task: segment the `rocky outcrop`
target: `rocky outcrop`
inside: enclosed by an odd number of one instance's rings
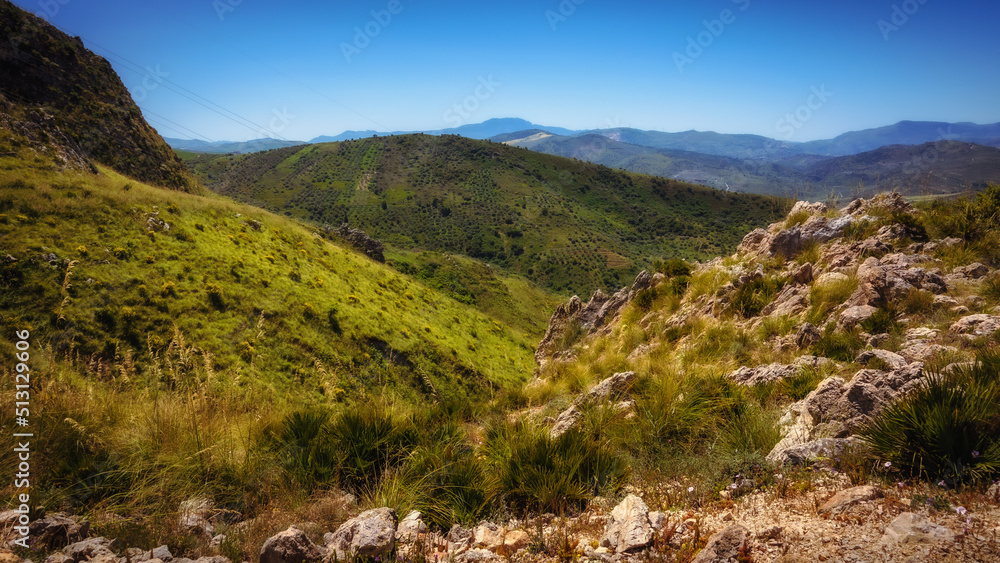
[[[618,553],[626,553],[640,550],[651,544],[653,539],[653,529],[649,520],[649,510],[646,504],[637,496],[633,494],[628,496],[612,510],[600,542],[601,546]]]
[[[351,228],[346,222],[337,229],[337,233],[346,240],[354,247],[362,252],[369,257],[378,262],[385,263],[384,253],[384,247],[381,242],[368,236],[364,231],[356,228]]]
[[[927,517],[910,512],[904,512],[895,518],[886,529],[880,543],[890,548],[903,549],[921,544],[938,543],[953,543],[956,538],[955,533],[943,526],[931,522]]]
[[[915,387],[923,374],[923,363],[912,363],[891,371],[864,369],[856,373],[849,382],[837,376],[824,379],[805,399],[789,406],[779,422],[783,430],[783,437],[767,456],[770,461],[784,464],[802,461],[803,453],[822,452],[836,452],[852,446],[851,441],[845,441],[857,427],[870,417],[876,415],[882,407]]]
[[[348,557],[383,558],[389,554],[394,544],[396,531],[397,519],[395,511],[390,508],[379,508],[366,511],[342,524],[334,533],[327,547],[336,554],[337,560],[343,560]]]
[[[832,515],[847,511],[851,507],[860,503],[876,499],[882,496],[880,491],[876,487],[869,485],[858,486],[838,492],[819,507],[818,512],[822,515]]]
[[[880,259],[870,256],[859,267],[857,273],[858,287],[845,303],[846,307],[867,306],[877,307],[902,300],[913,289],[922,289],[937,294],[947,291],[946,282],[939,274],[919,267],[911,266],[911,262],[901,255],[890,255]]]
[[[654,277],[644,270],[638,274],[631,288],[623,288],[609,297],[600,290],[595,291],[588,302],[584,303],[578,296],[574,296],[566,303],[559,306],[551,317],[545,334],[536,349],[535,358],[537,365],[542,366],[551,360],[562,358],[565,352],[564,347],[573,342],[565,342],[567,335],[575,335],[574,340],[584,337],[607,325],[630,300],[640,291],[653,285]]]

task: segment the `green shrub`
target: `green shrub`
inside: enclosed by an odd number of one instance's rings
[[[646,288],[639,291],[634,299],[635,306],[641,311],[649,311],[657,296],[656,288],[650,287],[651,288]]]
[[[981,283],[979,290],[979,295],[989,302],[992,303],[1000,303],[1000,275],[994,274],[984,279]]]
[[[337,453],[329,437],[329,412],[322,410],[304,410],[291,413],[285,417],[274,437],[274,444],[278,449],[285,473],[293,481],[311,491],[322,485],[327,484],[336,474]]]
[[[411,420],[393,413],[391,407],[378,403],[368,403],[350,407],[338,414],[330,424],[329,434],[331,443],[337,454],[337,464],[341,485],[356,492],[373,489],[386,471],[400,465],[416,442],[416,431]]]
[[[936,481],[942,479],[951,484],[980,481],[1000,473],[1000,378],[1000,355],[995,349],[981,353],[973,366],[954,368],[949,372],[933,374],[922,381],[918,388],[902,399],[890,405],[858,433],[871,447],[875,455],[890,462],[892,470],[908,476]]]
[[[934,302],[934,294],[928,291],[915,288],[911,288],[901,303],[904,313],[909,314],[926,314],[933,310]]]
[[[592,495],[616,493],[624,483],[629,474],[627,463],[608,446],[575,429],[555,438],[551,437],[546,429],[537,429],[518,424],[494,427],[487,433],[488,451],[492,451],[499,492],[514,509],[562,513],[568,509],[581,507]]]
[[[812,369],[805,369],[792,376],[784,379],[778,384],[777,392],[795,402],[805,398],[810,392],[814,390],[823,377],[819,371]]]
[[[223,290],[219,285],[212,283],[208,283],[205,288],[210,304],[217,310],[222,311],[226,309],[226,303],[223,294]]]

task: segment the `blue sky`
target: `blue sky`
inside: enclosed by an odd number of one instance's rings
[[[521,117],[540,124],[578,129],[623,126],[667,131],[700,130],[757,134],[794,141],[806,141],[904,120],[1000,122],[1000,3],[992,1],[940,0],[804,2],[751,0],[675,1],[572,0],[485,2],[410,0],[370,0],[351,2],[236,0],[18,0],[14,3],[83,38],[87,46],[111,62],[150,122],[163,136],[242,141],[266,135],[298,140],[350,130],[407,130],[444,128],[499,117]]]

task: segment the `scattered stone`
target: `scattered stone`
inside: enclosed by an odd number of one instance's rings
[[[633,552],[646,547],[652,543],[653,533],[649,518],[649,510],[645,503],[636,495],[630,494],[612,510],[603,535],[600,541],[600,545],[619,553]]]
[[[973,337],[990,335],[1000,329],[1000,316],[984,314],[976,314],[963,317],[951,325],[950,331],[959,334],[969,335]]]
[[[799,326],[796,335],[796,342],[800,348],[806,348],[817,342],[822,338],[822,334],[816,326],[810,323],[804,323]]]
[[[781,317],[782,316],[794,316],[800,314],[808,308],[810,303],[809,298],[809,291],[808,287],[799,285],[786,285],[775,297],[761,312],[761,316]]]
[[[895,518],[886,529],[880,543],[889,547],[901,547],[909,545],[940,542],[945,543],[951,543],[955,541],[955,534],[946,527],[935,524],[924,516],[908,512],[904,512]]]
[[[859,325],[877,312],[878,308],[868,305],[856,305],[848,308],[841,312],[838,321],[838,326],[843,329],[849,329]]]
[[[935,295],[933,299],[933,305],[936,307],[954,307],[960,305],[959,301],[952,297],[945,295]]]
[[[395,537],[397,521],[396,513],[393,509],[384,507],[366,511],[342,524],[335,532],[328,545],[336,554],[339,561],[351,557],[361,557],[365,558],[386,557],[392,549]]]
[[[749,549],[750,533],[746,528],[740,525],[732,525],[713,535],[709,539],[704,549],[693,559],[691,563],[727,563],[731,561],[737,561],[738,556],[742,553],[746,553]]]
[[[777,539],[781,535],[784,530],[783,526],[774,525],[757,532],[756,537],[758,541],[765,541]]]
[[[807,262],[798,267],[791,275],[792,281],[799,284],[807,284],[813,280],[814,274],[813,264]]]
[[[952,346],[933,344],[918,343],[904,348],[898,353],[908,362],[926,362],[935,357],[940,357],[944,355],[958,352],[958,349]]]
[[[866,501],[873,500],[880,497],[881,493],[874,486],[868,485],[863,486],[859,486],[844,490],[838,492],[823,504],[819,509],[819,513],[823,515],[830,515],[842,512],[854,505]]]
[[[149,551],[143,552],[131,558],[134,563],[150,562],[156,560],[168,563],[174,559],[167,545],[163,545]]]
[[[89,536],[90,523],[86,521],[78,522],[77,518],[70,517],[62,513],[54,513],[29,523],[29,535],[35,544],[51,550],[62,548],[70,544],[84,540]],[[18,513],[8,510],[5,514],[12,513],[16,519]],[[7,521],[6,517],[0,514],[0,520]],[[15,520],[10,520],[12,525]]]
[[[61,552],[75,563],[92,560],[99,557],[104,558],[117,558],[113,551],[116,541],[114,540],[102,537],[94,537],[71,544],[65,547]]]
[[[617,408],[626,411],[634,405],[628,402],[628,391],[638,378],[636,372],[629,371],[616,373],[593,386],[588,393],[577,397],[571,405],[558,416],[550,432],[550,437],[555,438],[562,435],[578,424],[583,416],[581,408],[588,404],[605,401],[614,398],[621,397],[625,398],[624,405],[620,402]]]
[[[468,528],[464,528],[456,523],[449,531],[446,537],[449,553],[461,553],[467,550],[472,546],[474,539],[474,535],[472,530]]]
[[[401,520],[396,528],[395,539],[398,542],[414,542],[423,534],[428,533],[428,528],[422,519],[422,512],[415,510],[411,510],[403,520]]]
[[[855,358],[855,362],[866,367],[871,360],[877,360],[886,367],[891,370],[901,369],[909,364],[901,355],[882,349],[873,349],[860,352]]]
[[[215,536],[215,528],[210,519],[215,508],[214,502],[206,498],[193,498],[182,502],[179,508],[179,521],[180,529],[187,533],[205,536],[210,539]]]
[[[505,560],[502,557],[486,549],[480,549],[470,549],[459,554],[452,559],[456,563],[499,563]]]
[[[744,366],[728,374],[727,378],[739,384],[747,386],[752,386],[779,381],[798,374],[799,368],[793,365],[788,365],[775,363],[752,368]]]
[[[323,560],[323,552],[316,545],[312,543],[303,531],[293,526],[267,539],[260,550],[259,563],[315,563]]]
[[[978,279],[986,276],[989,272],[989,268],[978,262],[976,262],[968,265],[959,267],[954,269],[953,273],[969,279]]]

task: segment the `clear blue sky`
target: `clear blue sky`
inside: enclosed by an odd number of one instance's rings
[[[437,129],[499,117],[521,117],[540,124],[578,129],[622,126],[669,131],[696,129],[805,141],[906,120],[1000,122],[1000,3],[990,0],[849,0],[834,2],[741,0],[681,1],[572,0],[485,2],[394,0],[276,2],[263,0],[16,0],[18,4],[84,40],[87,46],[111,62],[149,120],[165,136],[241,141],[262,136],[257,126],[286,139],[304,140],[352,129],[398,130]],[[208,100],[241,117],[228,119],[189,99]]]

